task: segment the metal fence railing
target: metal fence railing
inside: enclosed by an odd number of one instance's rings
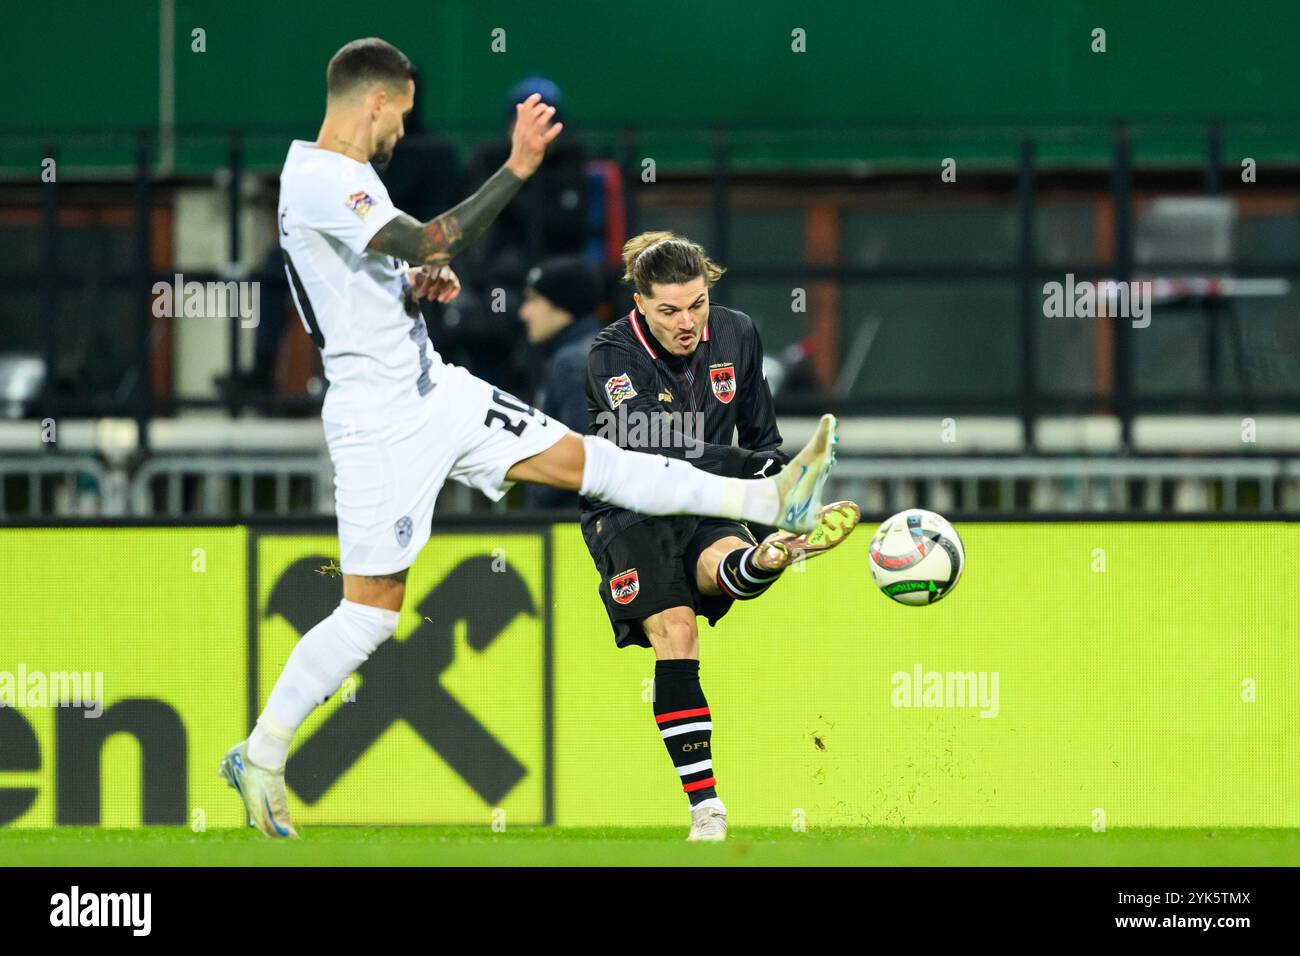
[[[168,455],[145,460],[130,478],[130,501],[133,515],[174,518],[188,515],[244,517],[258,515],[330,514],[333,510],[333,470],[327,454],[309,455],[234,455],[212,456]]]
[[[841,458],[828,485],[831,497],[856,500],[866,512],[887,513],[918,506],[948,514],[975,513],[1027,514],[1079,512],[1105,514],[1217,513],[1266,515],[1300,509],[1300,466],[1282,459],[1088,458],[946,458],[914,459]]]
[[[866,513],[888,513],[911,507],[927,507],[948,515],[999,514],[1011,517],[1069,513],[1142,516],[1191,513],[1267,517],[1300,512],[1300,460],[1287,456],[1177,458],[974,455],[875,457],[841,455],[828,485],[827,496],[857,501]],[[260,517],[329,516],[333,513],[333,470],[326,452],[315,454],[147,455],[133,466],[109,465],[88,455],[17,456],[0,459],[0,521],[74,517],[243,519]],[[464,487],[450,481],[437,506],[440,516],[480,511],[508,512],[508,501],[491,506]]]
[[[0,456],[0,520],[58,516],[121,516],[127,513],[125,475],[104,465],[99,458],[91,454],[63,453],[59,454],[25,454]]]

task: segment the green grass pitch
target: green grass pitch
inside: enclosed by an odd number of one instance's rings
[[[499,834],[482,827],[310,828],[299,841],[271,841],[252,830],[214,830],[198,834],[183,828],[104,829],[78,828],[0,830],[0,865],[23,866],[336,866],[399,865],[422,866],[657,866],[721,865],[838,866],[1300,866],[1300,829],[1113,829],[1105,833],[1060,829],[939,829],[835,828],[796,833],[780,828],[735,828],[722,845],[686,844],[684,828],[512,828]]]

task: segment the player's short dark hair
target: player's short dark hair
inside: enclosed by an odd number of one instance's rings
[[[334,54],[327,67],[327,91],[329,96],[345,95],[360,87],[381,83],[394,87],[414,78],[416,71],[409,59],[398,49],[382,39],[371,37],[351,41]]]
[[[703,247],[696,243],[667,231],[645,232],[628,240],[623,247],[624,280],[631,283],[642,296],[651,296],[653,284],[682,284],[703,276],[707,287],[713,286],[726,270],[709,259]]]

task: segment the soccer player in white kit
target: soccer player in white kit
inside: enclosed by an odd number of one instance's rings
[[[648,515],[689,514],[754,521],[802,533],[814,525],[834,455],[835,419],[826,414],[809,444],[776,477],[747,480],[710,475],[679,459],[625,450],[598,436],[582,436],[454,365],[444,363],[431,345],[417,301],[421,296],[449,302],[460,290],[448,262],[484,231],[541,163],[547,146],[563,129],[537,93],[517,105],[509,159],[471,197],[425,224],[395,208],[370,162],[389,160],[414,102],[413,67],[399,49],[372,37],[344,45],[328,63],[326,115],[315,142],[293,141],[281,173],[279,216],[280,242],[296,307],[322,357],[329,386],[321,413],[335,477],[343,598],[333,613],[302,636],[275,684],[251,736],[227,752],[219,771],[242,796],[252,825],[271,837],[297,837],[288,809],[283,773],[294,732],[396,630],[408,569],[430,536],[434,502],[445,480],[456,479],[498,500],[517,480],[571,490]]]

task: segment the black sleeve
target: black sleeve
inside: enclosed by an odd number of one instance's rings
[[[545,383],[545,401],[542,410],[547,416],[558,420],[579,434],[585,433],[587,426],[587,403],[584,387],[586,371],[586,356],[575,349],[557,357],[551,367]]]
[[[744,401],[738,413],[738,443],[749,452],[744,477],[753,477],[756,472],[771,476],[790,459],[781,449],[783,442],[776,420],[775,405],[763,371],[763,350],[757,329],[751,325],[748,338],[748,381],[742,385]]]
[[[724,476],[740,477],[749,459],[747,450],[729,445],[710,444],[682,431],[680,418],[674,420],[670,411],[658,399],[658,381],[650,358],[619,342],[597,341],[588,357],[588,393],[593,411],[587,432],[601,436],[623,447],[685,460],[701,470]],[[653,419],[658,427],[650,427]]]

